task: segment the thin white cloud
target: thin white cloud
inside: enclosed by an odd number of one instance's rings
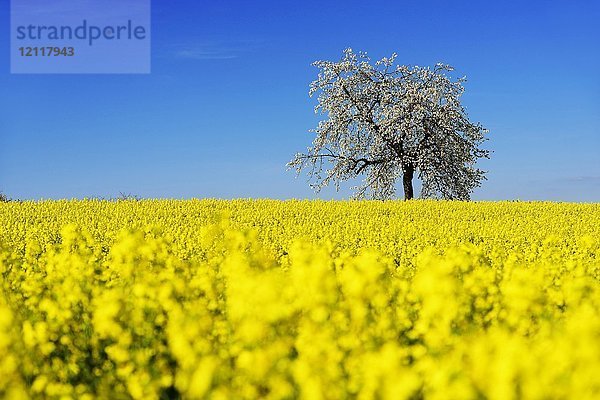
[[[600,183],[600,176],[588,175],[573,175],[575,176],[570,176],[554,177],[550,176],[544,177],[538,177],[522,181],[528,184],[560,183]]]
[[[217,40],[210,42],[200,42],[180,44],[172,46],[171,54],[177,58],[193,60],[221,60],[234,59],[257,50],[261,46],[261,42],[248,40],[234,41]]]
[[[559,180],[573,183],[592,184],[600,184],[600,176],[576,176],[572,177],[568,177],[561,179]]]
[[[188,48],[176,51],[175,56],[179,58],[198,60],[218,60],[233,59],[238,57],[238,55],[232,52],[224,50],[208,50]]]

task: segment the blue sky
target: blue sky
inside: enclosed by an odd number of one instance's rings
[[[0,190],[12,197],[34,199],[97,196],[112,197],[124,191],[146,197],[198,197],[347,198],[349,191],[326,190],[315,196],[302,176],[298,178],[284,167],[294,153],[304,150],[313,139],[309,131],[319,119],[313,113],[314,99],[308,98],[308,85],[318,72],[309,64],[318,59],[338,59],[345,47],[366,51],[375,59],[397,51],[399,63],[429,65],[440,61],[455,65],[458,74],[468,76],[464,101],[470,116],[491,130],[486,147],[494,152],[491,159],[481,163],[490,178],[473,194],[475,199],[490,200],[505,199],[579,201],[600,201],[600,29],[600,3],[596,1],[516,1],[512,2],[432,1],[178,1],[154,0],[152,4],[152,73],[148,75],[10,75],[9,50],[9,5],[3,0],[0,5],[0,79]]]

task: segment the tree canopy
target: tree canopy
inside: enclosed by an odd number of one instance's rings
[[[363,183],[355,189],[355,198],[389,199],[395,196],[397,180],[402,177],[405,199],[413,198],[413,180],[415,173],[422,182],[421,197],[468,200],[474,188],[478,187],[485,178],[484,172],[474,166],[479,158],[489,158],[489,151],[480,148],[487,132],[481,125],[470,121],[459,99],[464,91],[465,78],[453,79],[448,73],[454,70],[451,66],[439,63],[432,68],[416,66],[396,65],[396,54],[372,63],[367,54],[346,49],[340,62],[316,61],[313,65],[320,69],[317,79],[310,84],[310,96],[318,96],[315,112],[326,116],[312,132],[316,135],[306,153],[298,153],[288,165],[300,172],[306,167],[317,191],[331,183],[339,189],[341,182],[363,176]]]

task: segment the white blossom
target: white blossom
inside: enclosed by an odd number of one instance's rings
[[[309,94],[318,98],[315,112],[326,116],[312,132],[316,135],[306,154],[297,154],[288,166],[300,172],[306,167],[310,167],[309,176],[316,182],[312,185],[317,191],[331,183],[339,189],[340,183],[358,176],[365,176],[362,185],[356,188],[355,198],[369,197],[379,199],[394,198],[396,179],[402,178],[406,198],[412,198],[412,182],[415,172],[423,184],[421,196],[467,200],[474,189],[485,179],[484,172],[475,167],[476,161],[489,155],[489,151],[478,148],[487,132],[480,124],[470,122],[460,100],[462,94],[464,78],[454,80],[445,74],[454,68],[438,62],[433,68],[415,66],[395,65],[396,53],[373,64],[366,53],[356,53],[347,48],[339,62],[317,61],[313,65],[319,68],[318,78],[311,83]]]

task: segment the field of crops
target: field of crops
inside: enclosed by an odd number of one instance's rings
[[[96,201],[0,202],[0,398],[110,399],[258,399],[600,399],[600,204],[423,202],[217,201]]]

